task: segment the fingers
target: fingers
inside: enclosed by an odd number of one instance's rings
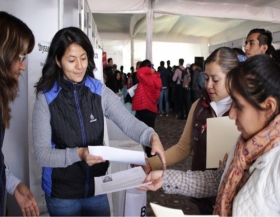
[[[228,158],[228,154],[226,153],[224,157],[223,162],[226,162]]]
[[[85,160],[88,165],[91,166],[95,164],[101,163],[106,161],[100,156],[98,156],[88,155]]]

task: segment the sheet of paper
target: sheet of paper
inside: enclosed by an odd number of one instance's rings
[[[219,166],[219,160],[223,160],[225,154],[230,152],[231,150],[235,145],[240,135],[240,132],[238,131],[234,120],[229,119],[229,118],[230,117],[226,116],[225,117],[209,118],[207,120],[207,151],[206,164],[206,168],[218,168]]]
[[[160,217],[169,216],[167,217],[174,216],[184,216],[184,214],[182,210],[178,209],[170,208],[158,205],[159,204],[150,203],[150,205],[156,217]]]
[[[145,166],[146,165],[145,158],[145,153],[142,151],[137,151],[120,149],[106,146],[88,146],[89,149],[89,153],[92,155],[98,156],[102,156],[104,160],[107,160],[121,162],[131,164],[141,165]]]
[[[187,216],[194,216],[192,215],[184,215],[183,211],[179,209],[170,208],[159,205],[158,204],[150,203],[150,205],[156,217],[167,217]],[[218,215],[195,215],[195,217],[213,217],[218,217]]]
[[[143,183],[146,177],[146,175],[142,168],[143,167],[135,167],[130,169],[115,173],[99,177],[95,177],[95,195],[97,195],[114,192],[120,191],[141,186],[145,186],[146,185],[151,184],[151,182]]]
[[[133,97],[138,86],[138,84],[137,84],[133,86],[127,90],[127,91],[131,97]]]

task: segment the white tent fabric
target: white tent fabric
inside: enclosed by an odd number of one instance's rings
[[[194,41],[194,38],[203,39],[207,38],[211,44],[216,42],[210,39],[218,34],[238,26],[247,30],[258,27],[273,28],[274,31],[279,31],[280,15],[280,1],[274,0],[182,0],[156,0],[153,5],[154,17],[154,26],[153,31],[155,39],[160,38],[159,41],[174,41],[177,36],[181,42],[180,38],[184,37],[184,41]],[[97,24],[100,35],[110,33],[127,33],[131,36],[140,39],[145,39],[146,23],[145,16],[148,10],[148,0],[101,0],[87,0]],[[111,34],[112,39],[120,39],[124,40],[124,38],[119,38],[115,35]],[[277,24],[278,28],[274,29]]]
[[[152,9],[154,14],[153,25],[153,42],[174,42],[179,43],[194,44],[213,47],[223,45],[235,45],[238,39],[238,47],[242,46],[242,44],[249,31],[254,28],[264,28],[274,33],[280,32],[280,0],[112,0],[87,0],[96,23],[99,34],[102,40],[102,45],[105,50],[119,50],[132,41],[146,41],[147,24],[146,23],[146,15],[148,12],[148,2],[153,1]],[[201,53],[201,56],[208,56],[208,53]],[[137,45],[133,47],[137,49]]]

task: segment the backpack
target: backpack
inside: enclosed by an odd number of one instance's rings
[[[188,88],[191,81],[191,75],[188,68],[185,68],[185,70],[182,70],[179,66],[178,69],[180,69],[182,73],[181,76],[180,82],[183,88]]]

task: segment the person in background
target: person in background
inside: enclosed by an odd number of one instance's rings
[[[0,162],[1,179],[0,192],[0,215],[2,216],[7,214],[3,212],[4,204],[4,196],[6,191],[14,196],[22,212],[23,216],[39,216],[39,209],[36,201],[32,193],[26,185],[25,185],[6,168],[4,162],[4,156],[2,151],[5,129],[9,128],[11,117],[9,104],[17,97],[19,85],[18,79],[21,74],[21,72],[26,70],[26,65],[25,60],[27,54],[31,53],[34,47],[35,41],[33,33],[27,25],[19,19],[3,11],[0,11],[0,27],[1,31],[0,38],[0,143],[1,147]]]
[[[121,77],[121,72],[117,70],[116,70],[114,74],[114,92],[117,93],[121,92],[123,87]]]
[[[185,60],[181,58],[180,60],[179,58],[179,66],[176,68],[174,73],[172,79],[174,83],[174,94],[175,112],[175,116],[177,119],[180,111],[180,119],[184,119],[183,101],[183,88],[181,82],[182,78],[182,74],[185,69],[184,65],[183,67],[184,61]]]
[[[162,82],[162,88],[160,93],[159,106],[159,115],[162,116],[163,114],[163,100],[165,103],[165,114],[167,118],[168,116],[169,108],[169,104],[168,95],[169,91],[170,77],[169,72],[164,66],[164,61],[161,61],[160,64],[160,68],[159,66],[158,72],[160,73],[160,77]]]
[[[154,70],[150,61],[147,59],[141,62],[140,67],[137,73],[137,77],[139,81],[135,94],[132,101],[132,110],[136,112],[136,118],[148,125],[149,127],[154,128],[156,116],[158,111],[157,105],[160,95],[160,91],[162,87],[161,79],[160,78],[160,74]],[[152,156],[149,147],[145,147],[145,151],[148,156]]]
[[[88,37],[81,29],[74,27],[68,27],[60,30],[56,33],[51,42],[46,62],[42,70],[42,76],[36,84],[36,98],[33,111],[32,125],[34,153],[39,165],[43,167],[42,176],[42,188],[45,193],[46,205],[51,216],[110,216],[110,209],[107,195],[95,195],[94,177],[105,175],[110,162],[103,160],[102,156],[90,155],[88,146],[102,146],[104,135],[104,116],[111,120],[130,138],[138,143],[152,147],[152,154],[158,154],[165,166],[164,151],[160,139],[153,129],[136,119],[121,103],[116,94],[95,78],[93,72],[95,68],[93,47]]]
[[[263,29],[252,29],[248,34],[245,43],[245,53],[247,58],[259,54],[268,54],[270,47],[272,44],[273,39],[272,34],[270,31]]]
[[[277,53],[273,45],[271,45],[269,49],[267,54],[273,59],[277,62],[280,63],[280,57]]]
[[[124,67],[122,66],[121,65],[120,69],[122,84],[122,85],[126,85],[127,81],[127,77],[126,73],[123,72]]]
[[[173,82],[171,78],[173,77],[173,73],[174,73],[172,70],[172,66],[171,68],[170,63],[171,65],[170,60],[167,60],[167,67],[166,67],[169,72],[170,81],[169,82],[169,90],[168,94],[169,98],[168,97],[169,103],[169,107],[172,108],[173,112],[174,110],[173,94]]]
[[[163,171],[152,171],[148,176],[145,181],[153,181],[153,184],[139,188],[143,190],[158,190],[161,186],[166,193],[181,194],[198,198],[217,195],[215,206],[213,214],[221,216],[279,216],[280,210],[280,188],[279,184],[280,168],[280,137],[279,133],[280,129],[280,111],[279,107],[280,103],[280,94],[279,90],[280,76],[280,65],[267,55],[254,55],[243,62],[242,62],[228,73],[226,81],[226,85],[229,93],[233,101],[229,114],[229,118],[235,121],[236,127],[241,133],[239,138],[229,155],[227,161],[218,170],[196,171],[182,171],[168,170],[163,173]]]
[[[167,166],[172,166],[184,160],[193,152],[191,171],[202,171],[206,170],[206,150],[207,118],[211,118],[224,116],[228,116],[232,100],[229,95],[226,88],[226,76],[229,71],[238,65],[238,60],[236,54],[232,49],[225,47],[221,47],[212,52],[210,56],[205,61],[205,86],[202,90],[202,97],[194,102],[190,110],[184,130],[177,144],[174,145],[165,151]],[[213,205],[215,202],[215,198],[208,198],[199,199],[192,198],[192,201],[199,206],[201,214],[211,214],[213,211]],[[157,156],[147,159],[147,165],[144,169],[146,173],[150,172],[152,170],[157,170],[161,168],[160,160]]]
[[[132,73],[128,73],[127,76],[127,89],[131,88],[133,86]],[[132,103],[132,99],[130,95],[131,94],[127,94],[125,99],[125,103],[130,102],[128,103]]]
[[[242,62],[246,60],[247,58],[244,51],[242,49],[238,48],[234,47],[236,48],[232,48],[236,53],[236,54],[238,58],[239,62]]]
[[[113,59],[112,58],[108,58],[107,61],[108,63],[104,70],[106,73],[108,77],[113,76]]]
[[[117,65],[115,64],[114,63],[112,68],[113,74],[114,74],[117,69]]]
[[[133,85],[135,85],[139,83],[137,76],[137,73],[141,63],[141,61],[138,61],[136,64],[136,70],[134,73],[134,71],[130,73],[132,73]]]
[[[191,92],[192,102],[194,102],[201,97],[201,93],[200,80],[200,72],[203,70],[200,67],[195,64],[191,64],[190,68],[191,72]]]

